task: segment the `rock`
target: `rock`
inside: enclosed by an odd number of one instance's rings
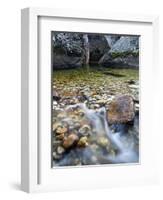
[[[57,127],[56,132],[56,134],[64,134],[69,130],[65,127],[59,127],[61,126]]]
[[[59,112],[57,116],[57,118],[58,118],[62,119],[66,117],[66,113],[63,111],[64,112]]]
[[[135,85],[133,84],[128,86],[132,89],[139,89],[139,85]]]
[[[136,81],[134,80],[128,80],[127,83],[130,84],[135,84]]]
[[[52,155],[53,155],[53,159],[57,160],[61,159],[61,155],[59,155],[54,151]]]
[[[139,103],[139,82],[137,81],[135,81],[135,83],[128,86],[129,87],[133,97],[134,101],[134,102]]]
[[[139,66],[139,41],[137,36],[120,36],[122,37],[118,40],[117,41],[108,52],[104,54],[104,56],[100,59],[99,64],[103,66],[121,67],[131,67],[138,68]]]
[[[57,151],[58,154],[62,154],[66,151],[65,150],[62,146],[58,146]]]
[[[52,140],[53,146],[57,146],[61,144],[61,141],[59,140],[55,140],[54,138],[53,142]]]
[[[63,143],[63,147],[67,149],[68,148],[72,147],[79,139],[79,137],[75,134],[71,133],[68,137],[64,139]]]
[[[55,131],[58,127],[62,127],[62,123],[58,122],[54,122],[56,123],[53,123],[53,131]]]
[[[110,141],[105,137],[102,137],[98,138],[97,142],[100,146],[105,147],[110,145]]]
[[[100,100],[101,98],[101,96],[99,95],[94,95],[95,100]]]
[[[107,41],[104,35],[100,35],[90,34],[88,36],[89,40],[90,54],[90,64],[97,63],[98,63],[98,62],[103,55],[110,49],[110,46],[109,46]]]
[[[91,109],[96,109],[100,108],[100,105],[98,104],[90,104],[89,107]]]
[[[80,128],[81,124],[79,122],[75,122],[74,125],[75,130],[76,129]]]
[[[80,147],[84,147],[88,146],[88,138],[85,136],[84,136],[79,139],[81,140],[79,140],[77,145]]]
[[[103,105],[105,105],[107,102],[107,100],[101,99],[95,102],[98,104]]]
[[[113,46],[117,41],[118,39],[119,41],[120,36],[116,35],[111,35],[113,36],[108,35],[104,35],[110,48],[114,47]]]
[[[53,106],[54,106],[58,105],[57,101],[53,101]]]
[[[83,43],[82,42],[82,34],[76,33],[54,33],[53,36],[53,68],[56,69],[57,69],[76,68],[82,66],[84,53],[82,47]]]
[[[118,123],[124,123],[129,122],[133,120],[135,115],[134,107],[134,103],[132,97],[128,95],[121,95],[123,96],[118,96],[109,104],[107,113],[107,117],[109,124]]]
[[[81,134],[83,136],[88,136],[90,134],[91,128],[89,125],[86,124],[84,125],[80,128],[78,132],[80,133],[78,134]]]
[[[60,135],[56,135],[56,139],[63,140],[64,138],[64,134],[58,134]]]
[[[55,89],[53,87],[53,101],[54,99],[53,103],[53,105],[55,101],[59,101],[61,98]]]
[[[67,54],[64,54],[60,55],[54,55],[53,58],[53,68],[56,69],[65,69],[74,68],[78,68],[82,66],[82,58],[80,57],[74,57],[76,56],[71,57],[66,55]]]
[[[73,112],[75,113],[75,114],[81,117],[83,117],[85,114],[84,110],[80,109],[77,110]]]
[[[139,110],[139,104],[137,103],[135,103],[135,111],[138,112]]]
[[[110,51],[111,53],[120,52],[134,52],[134,51],[138,50],[139,46],[139,37],[135,36],[121,36],[119,40],[114,44]]]

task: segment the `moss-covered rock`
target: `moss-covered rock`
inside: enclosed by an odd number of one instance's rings
[[[104,56],[100,59],[99,64],[104,66],[124,67],[132,67],[138,68],[139,66],[139,37],[137,36],[122,36],[112,47]]]

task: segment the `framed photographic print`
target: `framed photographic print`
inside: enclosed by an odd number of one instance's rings
[[[158,134],[156,117],[158,92],[155,88],[157,84],[158,60],[158,16],[143,16],[98,12],[69,11],[38,8],[27,8],[22,10],[22,141],[21,160],[22,166],[22,190],[27,192],[67,190],[74,189],[85,189],[106,188],[116,186],[154,184],[158,182],[158,157],[156,153]]]

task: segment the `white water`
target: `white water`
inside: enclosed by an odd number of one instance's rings
[[[138,162],[138,156],[136,152],[134,150],[134,140],[130,140],[130,141],[127,146],[126,144],[126,140],[128,136],[128,132],[124,134],[123,130],[115,133],[112,133],[112,132],[108,124],[106,116],[106,111],[104,107],[101,108],[97,110],[88,109],[86,105],[81,103],[81,104],[72,105],[67,107],[67,109],[74,109],[78,107],[79,108],[83,111],[86,117],[90,123],[93,130],[95,130],[95,135],[96,133],[97,137],[101,135],[105,136],[109,139],[111,143],[118,151],[119,152],[115,155],[103,155],[105,156],[104,158],[106,162],[108,159],[108,163],[133,163]],[[81,151],[77,153],[77,156],[82,156],[90,158],[89,157],[93,154],[86,148]],[[61,159],[60,165],[64,165],[70,157],[74,156],[74,152],[70,152],[70,154],[62,160]],[[95,154],[92,156],[97,157]]]

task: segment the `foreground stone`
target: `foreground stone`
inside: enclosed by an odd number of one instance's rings
[[[79,148],[80,147],[84,147],[88,146],[88,139],[85,135],[84,137],[81,137],[78,143]]]
[[[109,124],[118,123],[124,123],[129,122],[133,120],[135,115],[134,107],[134,103],[132,97],[128,95],[122,95],[124,96],[119,96],[114,99],[109,105],[107,115],[107,119],[109,123]]]
[[[72,147],[79,139],[77,135],[72,133],[73,134],[71,134],[65,139],[63,143],[63,147],[67,149],[68,148]]]

